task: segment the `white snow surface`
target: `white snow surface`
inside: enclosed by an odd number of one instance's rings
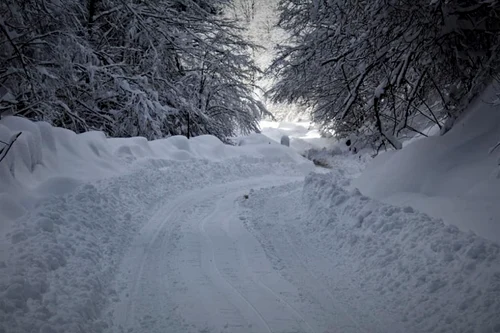
[[[448,225],[408,207],[400,208],[369,199],[353,187],[353,182],[362,172],[364,162],[356,156],[340,154],[331,157],[332,173],[312,173],[317,168],[293,149],[279,144],[259,133],[242,139],[240,146],[228,146],[211,136],[192,138],[176,137],[149,142],[141,138],[109,139],[99,132],[77,135],[68,131],[14,117],[0,119],[0,140],[6,140],[19,130],[23,132],[5,160],[0,163],[0,332],[172,333],[357,332],[500,332],[500,247],[497,243]]]
[[[500,137],[500,105],[491,102],[495,99],[498,86],[489,87],[475,102],[462,119],[457,120],[453,128],[443,136],[432,136],[428,138],[420,138],[404,145],[404,149],[380,154],[373,162],[368,164],[362,175],[354,182],[363,194],[397,206],[411,206],[434,217],[441,218],[448,224],[452,224],[466,231],[470,230],[486,238],[500,242],[500,179],[498,175],[498,152],[490,153],[491,147],[495,146]]]
[[[282,136],[288,136],[290,139],[290,147],[301,153],[303,153],[310,149],[314,149],[331,148],[336,145],[335,141],[331,139],[321,137],[319,130],[310,122],[306,121],[290,122],[285,121],[281,122],[267,121],[265,120],[260,122],[260,125],[262,134],[276,142],[280,143]]]
[[[333,173],[323,175],[315,174],[308,177],[304,183],[288,184],[280,188],[266,189],[251,197],[243,204],[247,209],[243,215],[248,227],[264,247],[275,268],[292,284],[300,286],[299,290],[311,304],[302,307],[305,318],[312,318],[317,332],[498,332],[500,328],[500,256],[500,248],[497,244],[443,223],[415,211],[411,207],[401,208],[379,203],[361,195],[358,190],[346,191],[343,186],[348,183],[343,175]]]
[[[21,118],[7,117],[0,121],[0,140],[7,140],[15,132],[22,130],[22,134],[0,166],[0,332],[102,332],[107,323],[100,319],[105,305],[117,297],[118,291],[111,288],[121,262],[135,235],[148,226],[147,222],[166,204],[188,191],[255,177],[303,175],[314,168],[311,162],[303,158],[286,146],[265,144],[237,147],[225,145],[213,136],[203,136],[189,140],[182,136],[149,142],[142,138],[108,139],[99,131],[79,135],[63,129],[50,127],[46,122],[34,123]]]

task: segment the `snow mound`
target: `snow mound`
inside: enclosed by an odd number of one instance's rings
[[[372,200],[355,190],[348,192],[339,184],[344,177],[336,172],[325,175],[314,174],[306,177],[302,199],[307,203],[310,218],[304,228],[321,236],[321,242],[329,244],[327,253],[343,263],[343,274],[351,278],[353,282],[366,292],[374,292],[382,304],[390,304],[389,309],[404,322],[410,332],[500,332],[500,245],[473,234],[462,232],[457,227],[446,225],[441,221],[415,211],[410,207],[395,207]]]
[[[497,87],[491,85],[470,108],[466,115],[456,123],[445,136],[424,138],[406,145],[404,149],[380,154],[372,163],[368,165],[360,178],[355,181],[355,185],[365,194],[390,204],[402,206],[409,205],[434,217],[442,218],[446,223],[453,224],[466,231],[470,229],[484,237],[500,242],[500,207],[498,203],[500,196],[500,181],[497,177],[498,153],[489,154],[490,149],[500,140],[500,106],[491,103],[495,97]]]
[[[79,181],[97,180],[130,172],[130,165],[150,159],[167,159],[175,161],[202,159],[217,161],[245,156],[251,156],[257,158],[271,158],[276,161],[293,162],[301,164],[308,163],[292,150],[284,147],[267,147],[269,139],[257,134],[241,138],[243,142],[252,143],[252,147],[237,147],[226,145],[215,137],[206,135],[190,139],[180,136],[176,136],[149,142],[144,138],[106,138],[103,132],[89,132],[78,135],[65,129],[55,128],[44,122],[34,122],[18,117],[5,117],[0,120],[0,140],[7,141],[14,133],[23,132],[0,165],[1,192],[11,192],[14,188],[28,190],[38,189],[38,194],[61,194],[74,188]],[[60,180],[53,180],[56,176]]]
[[[82,184],[81,182],[73,178],[65,177],[53,177],[43,182],[36,188],[35,192],[43,196],[54,195],[62,195],[71,192],[76,188]]]

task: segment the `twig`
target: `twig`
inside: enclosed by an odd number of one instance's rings
[[[489,154],[492,154],[499,146],[500,148],[500,142],[498,142],[495,146],[490,149]]]
[[[5,158],[12,147],[14,143],[17,139],[22,133],[23,132],[19,132],[19,133],[15,135],[10,139],[10,143],[5,145],[7,145],[7,147],[2,148],[0,151],[0,162],[2,162],[4,158]]]
[[[27,66],[27,64],[25,63],[23,55],[16,44],[14,42],[10,36],[9,33],[6,28],[1,22],[0,24],[0,28],[6,37],[9,42],[12,46],[17,54],[18,54],[21,64],[29,82],[30,82],[32,95],[35,96],[35,92],[33,86],[34,86],[32,82],[31,81],[31,76],[28,71]]]

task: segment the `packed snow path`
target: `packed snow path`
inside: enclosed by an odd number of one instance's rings
[[[118,286],[121,296],[113,311],[113,332],[324,332],[327,327],[322,327],[329,322],[341,332],[360,332],[358,323],[344,312],[334,313],[339,310],[333,298],[322,305],[314,300],[324,292],[316,280],[303,280],[304,285],[295,286],[284,279],[269,260],[261,244],[244,226],[236,200],[249,193],[249,189],[274,186],[293,181],[298,178],[268,176],[195,190],[165,204],[143,228],[134,241],[120,269]],[[310,291],[313,295],[304,295],[303,291]],[[303,275],[310,277],[303,266]]]

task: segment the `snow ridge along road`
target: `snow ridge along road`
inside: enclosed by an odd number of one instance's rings
[[[253,332],[257,333],[272,332],[319,332],[314,325],[315,320],[300,312],[297,305],[305,301],[295,286],[284,280],[272,266],[260,244],[245,228],[238,214],[235,200],[249,193],[249,189],[276,186],[296,181],[299,177],[266,176],[214,186],[189,192],[168,203],[156,213],[135,238],[119,270],[116,289],[120,291],[119,301],[110,307],[112,319],[109,332]]]

